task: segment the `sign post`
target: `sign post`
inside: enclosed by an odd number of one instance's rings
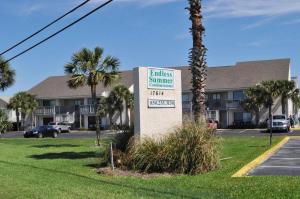
[[[141,138],[150,137],[155,138],[159,138],[164,135],[171,132],[176,126],[180,126],[182,123],[182,100],[181,77],[181,71],[177,70],[162,68],[139,67],[134,69],[134,87],[135,127],[135,135]]]

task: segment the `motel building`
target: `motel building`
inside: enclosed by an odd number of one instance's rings
[[[290,59],[279,59],[275,60],[252,61],[244,62],[239,62],[234,65],[228,66],[208,67],[207,92],[206,98],[207,112],[208,117],[217,120],[221,128],[226,128],[235,124],[247,124],[255,121],[255,118],[249,113],[242,109],[241,102],[244,98],[244,90],[263,81],[270,80],[292,80],[297,81],[296,77],[291,77]],[[44,125],[53,121],[71,123],[74,129],[84,128],[87,129],[95,126],[95,112],[91,98],[90,88],[86,86],[75,89],[70,89],[67,84],[68,76],[52,76],[39,83],[28,91],[30,94],[35,95],[39,105],[34,114],[34,121],[35,125]],[[170,67],[181,71],[182,103],[183,120],[189,120],[192,116],[192,111],[191,74],[189,67]],[[121,79],[119,83],[128,87],[132,93],[134,89],[133,71],[123,71],[121,74]],[[107,96],[112,88],[103,88],[100,83],[97,88],[97,96]],[[279,98],[273,106],[273,114],[281,114],[281,104]],[[289,115],[297,114],[298,110],[294,110],[291,100],[285,105]],[[133,112],[123,110],[122,118],[129,118],[128,123],[133,123]],[[113,117],[112,124],[119,124],[120,116],[117,112]],[[262,110],[260,121],[264,122],[268,115],[267,110]],[[107,128],[109,123],[108,117],[102,119],[102,123],[103,128]],[[31,124],[30,117],[26,123]]]

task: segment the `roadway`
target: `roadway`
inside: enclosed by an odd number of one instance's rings
[[[225,136],[223,137],[230,136],[269,136],[269,132],[268,134],[265,130],[257,129],[219,129],[216,134],[220,136]],[[63,133],[59,134],[58,138],[94,138],[95,136],[95,132],[93,131],[73,131],[69,133]],[[300,129],[298,130],[293,130],[289,133],[281,132],[274,132],[273,135],[276,136],[300,136]],[[2,138],[22,138],[23,136],[23,132],[11,132],[3,134],[2,133]],[[111,131],[101,131],[102,135],[106,136],[110,136],[115,135],[115,132]]]

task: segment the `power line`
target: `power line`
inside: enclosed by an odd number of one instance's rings
[[[6,53],[10,51],[16,47],[20,45],[26,41],[30,39],[41,32],[57,22],[63,18],[77,10],[79,8],[88,3],[91,0],[87,0],[85,1],[74,8],[58,18],[53,21],[47,25],[37,31],[24,39],[21,41],[12,46],[6,50],[0,53],[0,57],[1,56]]]
[[[9,59],[4,62],[1,63],[4,64],[5,64],[20,56],[36,47],[50,39],[55,36],[67,29],[76,24],[77,23],[90,15],[100,9],[112,2],[114,0],[110,0],[106,2],[97,7],[88,13],[76,20],[70,24],[61,29],[55,33],[46,38],[27,49],[16,55]]]

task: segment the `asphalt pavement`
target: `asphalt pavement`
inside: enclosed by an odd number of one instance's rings
[[[290,140],[273,155],[268,159],[249,173],[248,176],[300,176],[300,138],[291,138]]]
[[[96,135],[95,131],[72,131],[69,133],[62,133],[58,135],[58,138],[94,138]],[[2,138],[23,138],[23,131],[18,131],[20,132],[8,132],[4,134],[1,135]],[[116,132],[112,131],[102,131],[101,130],[102,136],[109,137],[107,136],[112,136],[116,134]]]
[[[261,129],[218,129],[217,131],[217,135],[222,136],[269,136],[269,133],[265,131],[267,130]],[[94,138],[95,136],[95,131],[72,131],[69,133],[63,133],[59,134],[58,138]],[[10,132],[3,134],[2,133],[2,138],[22,138],[23,136],[23,131],[19,131],[21,132]],[[273,135],[276,136],[300,136],[300,130],[292,130],[292,131],[288,133],[284,132],[274,132]],[[101,131],[102,135],[107,136],[112,136],[117,133],[113,131]]]

